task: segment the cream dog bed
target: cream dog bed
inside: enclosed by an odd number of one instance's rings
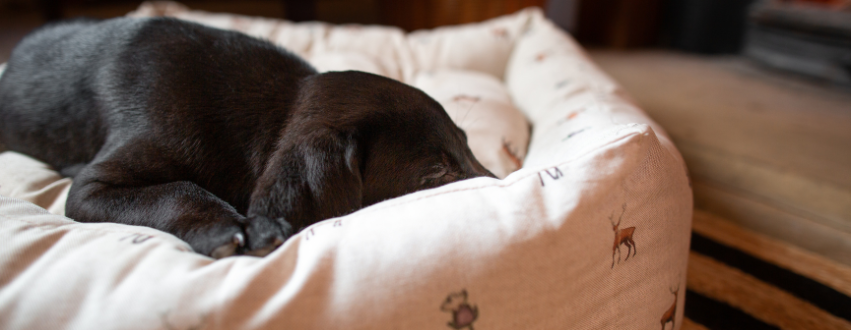
[[[693,201],[683,161],[664,132],[631,102],[618,86],[593,66],[576,43],[533,8],[482,23],[406,34],[395,28],[364,26],[334,26],[318,23],[295,24],[281,21],[191,11],[175,3],[144,4],[133,16],[167,15],[264,37],[305,57],[322,70],[358,69],[391,77],[419,87],[441,102],[456,122],[469,133],[472,151],[501,179],[477,178],[385,201],[341,218],[326,220],[304,230],[266,258],[239,256],[216,261],[192,252],[188,245],[168,234],[148,228],[114,224],[80,224],[62,216],[70,182],[36,161],[12,152],[0,154],[0,320],[0,329],[527,329],[674,329],[681,325]]]

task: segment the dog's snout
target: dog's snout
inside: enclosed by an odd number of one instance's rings
[[[482,169],[481,170],[477,170],[471,175],[469,175],[470,178],[479,177],[484,177],[499,178],[496,176],[490,171],[482,167]]]
[[[490,171],[482,165],[479,161],[472,157],[468,161],[468,167],[469,169],[466,174],[466,178],[484,177],[499,178]]]

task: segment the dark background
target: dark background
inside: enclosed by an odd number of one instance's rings
[[[654,46],[672,47],[684,50],[705,53],[731,53],[740,50],[746,9],[753,0],[463,0],[409,0],[405,1],[387,0],[249,0],[243,1],[192,0],[180,2],[193,9],[286,19],[296,21],[318,20],[333,23],[352,23],[394,25],[409,31],[440,26],[474,22],[512,13],[525,7],[536,6],[545,8],[549,17],[573,33],[580,42],[589,46],[621,49]],[[9,48],[29,30],[48,21],[82,16],[100,18],[121,16],[138,7],[142,1],[117,0],[0,0],[0,61],[8,60]]]

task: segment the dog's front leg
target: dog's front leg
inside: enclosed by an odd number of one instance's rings
[[[121,176],[128,179],[120,182],[108,182],[113,176],[90,166],[82,171],[72,186],[66,207],[66,216],[81,222],[111,222],[152,227],[170,233],[187,242],[197,252],[216,258],[221,258],[240,253],[264,256],[282,243],[286,234],[277,223],[269,221],[248,221],[230,205],[216,196],[192,182],[182,181],[154,184],[146,184],[128,177],[126,170]],[[246,241],[247,237],[255,241]]]
[[[362,183],[360,172],[357,145],[354,139],[321,129],[312,129],[296,138],[285,138],[290,143],[282,143],[271,157],[252,194],[249,208],[247,214],[250,219],[273,219],[282,226],[293,226],[299,230],[321,220],[341,216],[352,212],[362,207]]]

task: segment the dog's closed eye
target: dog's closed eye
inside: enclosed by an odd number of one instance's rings
[[[438,179],[442,177],[448,173],[448,168],[445,163],[444,165],[443,163],[433,165],[430,169],[430,173],[423,177],[423,182],[427,181],[428,180],[433,180]]]
[[[420,184],[423,186],[435,186],[450,182],[455,180],[458,175],[453,171],[451,169],[449,165],[445,163],[440,163],[430,166],[428,174],[422,177]]]

